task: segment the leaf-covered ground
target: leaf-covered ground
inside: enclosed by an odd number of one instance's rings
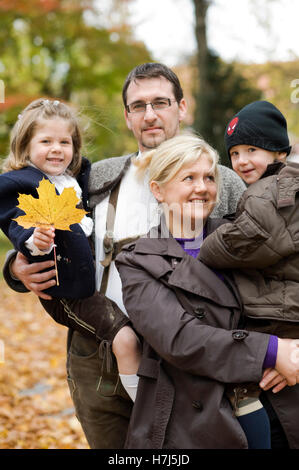
[[[88,445],[74,411],[67,384],[65,363],[66,359],[66,328],[57,324],[45,313],[34,294],[16,294],[7,287],[1,279],[0,284],[1,299],[0,305],[0,449],[88,449]]]

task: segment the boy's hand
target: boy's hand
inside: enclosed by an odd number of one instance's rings
[[[50,227],[46,229],[41,227],[36,227],[34,230],[33,236],[33,240],[34,244],[39,250],[43,251],[47,251],[51,248],[54,243],[55,232],[55,228],[54,227]]]

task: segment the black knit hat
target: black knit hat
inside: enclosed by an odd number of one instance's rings
[[[225,131],[225,145],[229,156],[229,152],[230,148],[236,145],[251,145],[265,149],[264,150],[285,152],[289,154],[291,149],[288,136],[286,120],[281,112],[272,104],[266,101],[256,101],[247,105],[238,112],[228,124]]]

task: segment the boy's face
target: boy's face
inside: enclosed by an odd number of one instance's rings
[[[284,161],[286,156],[286,152],[274,152],[250,145],[237,145],[232,147],[229,151],[233,168],[236,173],[243,179],[246,184],[251,184],[260,179],[263,174],[266,170],[267,166],[277,160]]]

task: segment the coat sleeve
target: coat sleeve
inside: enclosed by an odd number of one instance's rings
[[[251,196],[246,199],[241,213],[234,222],[222,225],[206,238],[201,247],[199,259],[209,266],[215,268],[225,269],[232,268],[247,268],[261,269],[272,265],[295,252],[295,248],[291,235],[286,228],[285,220],[277,213],[277,209],[269,199],[265,199]]]
[[[14,279],[11,274],[10,270],[10,266],[11,262],[13,262],[17,254],[17,251],[13,250],[9,250],[11,251],[7,252],[5,262],[3,268],[3,276],[6,282],[9,287],[17,292],[23,293],[25,292],[29,292],[29,291],[20,280]]]
[[[30,256],[29,250],[25,247],[24,242],[33,234],[33,229],[25,229],[18,224],[14,219],[25,213],[18,208],[18,194],[23,191],[14,180],[3,174],[0,178],[0,227],[5,234],[13,244],[15,248],[26,256]]]
[[[100,342],[104,340],[112,342],[117,332],[124,326],[129,324],[130,320],[119,308],[116,303],[109,299],[103,294],[99,292],[95,292],[93,296],[80,299],[58,299],[46,300],[39,298],[40,301],[47,313],[58,323],[80,332],[84,336],[93,338]]]
[[[136,329],[162,358],[176,367],[195,375],[205,376],[226,383],[231,382],[260,381],[262,373],[262,366],[270,336],[259,333],[251,332],[244,332],[236,335],[236,330],[231,331],[202,324],[196,317],[187,313],[179,302],[174,292],[160,281],[155,279],[135,261],[131,253],[123,252],[116,258],[116,264],[120,274],[123,288],[123,300],[129,316]]]

